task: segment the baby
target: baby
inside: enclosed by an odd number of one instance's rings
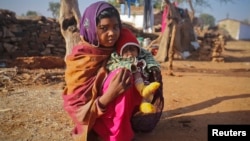
[[[130,30],[124,28],[124,29],[121,30],[121,35],[123,38],[118,39],[116,46],[117,48],[116,52],[113,52],[110,59],[107,64],[107,68],[110,72],[111,71],[117,68],[125,67],[131,71],[134,77],[134,83],[136,88],[143,98],[143,100],[140,106],[140,111],[143,113],[147,114],[156,112],[156,110],[154,106],[150,103],[153,99],[153,95],[158,88],[160,87],[160,83],[158,82],[153,82],[148,84],[145,84],[145,78],[147,78],[149,74],[147,73],[147,69],[149,70],[150,67],[159,67],[159,64],[153,59],[152,54],[148,52],[144,49],[140,47],[136,37],[134,35]]]

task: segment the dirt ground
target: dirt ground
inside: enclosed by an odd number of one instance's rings
[[[137,141],[207,141],[207,124],[250,124],[250,41],[232,41],[227,43],[226,50],[222,53],[226,61],[218,63],[209,61],[177,60],[174,61],[174,73],[178,76],[166,76],[166,63],[162,64],[162,71],[164,88],[165,108],[161,119],[154,131],[146,134],[140,133],[135,134]],[[27,61],[21,62],[30,64],[33,68],[25,69],[20,67],[14,68],[0,68],[0,141],[43,141],[47,140],[52,141],[71,141],[70,132],[73,127],[71,120],[62,108],[62,98],[61,96],[64,84],[63,76],[64,68],[57,68],[35,69],[34,62]],[[33,58],[34,60],[39,59],[44,61],[43,58]],[[52,62],[48,63],[53,66]],[[15,65],[21,65],[20,63]]]

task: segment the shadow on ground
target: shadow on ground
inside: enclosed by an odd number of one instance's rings
[[[185,114],[193,112],[200,110],[204,110],[226,100],[239,99],[249,98],[250,94],[240,94],[242,95],[230,96],[218,97],[206,101],[182,108],[172,110],[163,112],[162,118],[158,124],[155,130],[149,133],[137,133],[136,135],[138,141],[150,141],[154,140],[161,141],[180,141],[184,139],[187,141],[203,141],[207,140],[207,126],[210,124],[250,124],[250,110],[235,111],[225,112],[207,113],[198,115],[185,115]]]

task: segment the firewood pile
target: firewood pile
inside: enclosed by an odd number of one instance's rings
[[[198,59],[201,60],[210,60],[214,62],[224,62],[224,58],[222,54],[225,48],[226,42],[228,38],[228,36],[217,27],[212,27],[201,30],[201,28],[200,27],[196,27],[194,28],[197,35],[197,39],[200,45],[200,47],[198,51]]]
[[[49,18],[45,18],[44,16],[28,17],[16,17],[16,14],[12,11],[0,9],[0,60],[7,60],[14,59],[18,57],[37,56],[60,56],[60,57],[65,55],[65,42],[62,36],[61,36],[59,24],[55,19]]]

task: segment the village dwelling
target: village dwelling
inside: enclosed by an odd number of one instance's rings
[[[219,27],[224,29],[227,30],[230,35],[232,39],[241,40],[250,40],[250,24],[244,23],[240,21],[232,19],[223,19],[218,22],[218,25]]]
[[[129,16],[125,14],[121,14],[123,15],[120,15],[122,21],[125,22],[129,23],[134,26],[134,27],[139,29],[143,29],[143,15],[142,14],[138,15],[131,15],[129,18]]]

